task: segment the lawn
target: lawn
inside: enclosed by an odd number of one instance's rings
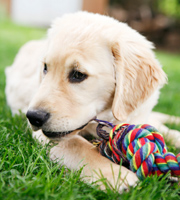
[[[136,200],[144,199],[148,200],[171,199],[175,200],[180,199],[180,189],[177,183],[173,184],[169,183],[166,177],[159,179],[156,176],[148,178],[141,182],[134,188],[130,188],[130,192],[125,192],[121,195],[107,188],[106,192],[99,190],[95,184],[87,184],[83,183],[80,177],[80,171],[73,172],[56,163],[53,163],[49,160],[47,155],[48,147],[43,147],[31,138],[31,130],[29,129],[24,114],[12,117],[9,109],[6,104],[4,91],[5,83],[5,79],[4,70],[6,66],[11,65],[16,54],[20,46],[29,40],[45,37],[45,30],[22,27],[14,24],[6,20],[2,20],[0,23],[0,199],[18,199],[22,200],[37,199],[68,199],[66,200],[75,199],[111,199]],[[162,90],[158,105],[156,106],[155,110],[174,115],[180,116],[180,85],[180,69],[179,65],[180,61],[180,55],[175,55],[161,52],[157,52],[157,56],[164,67],[165,72],[168,74],[169,82]],[[177,152],[170,143],[168,148],[172,151]],[[180,126],[170,125],[174,127],[180,130]]]

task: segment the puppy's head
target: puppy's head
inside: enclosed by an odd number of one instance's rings
[[[105,16],[95,15],[81,12],[76,14],[68,15],[60,19],[56,20],[49,32],[47,49],[43,60],[44,64],[42,71],[42,80],[40,88],[30,104],[27,116],[35,131],[40,128],[49,137],[56,137],[61,136],[83,127],[100,113],[106,109],[112,107],[112,111],[116,119],[123,120],[151,95],[158,86],[164,83],[165,76],[161,68],[155,59],[151,51],[151,44],[145,40],[142,36],[125,25]]]

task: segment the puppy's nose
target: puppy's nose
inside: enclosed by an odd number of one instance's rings
[[[29,110],[26,114],[26,116],[31,124],[39,128],[40,127],[49,119],[50,115],[50,114],[44,111],[40,110],[32,110],[34,111]]]

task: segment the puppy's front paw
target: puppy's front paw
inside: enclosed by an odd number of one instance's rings
[[[164,131],[165,139],[171,142],[175,147],[179,149],[180,147],[180,131],[179,131],[172,129],[168,129],[167,127],[167,132]]]
[[[121,179],[123,184],[121,185],[120,186],[120,191],[125,190],[127,190],[130,186],[135,187],[139,179],[137,178],[136,174],[129,170],[125,168],[121,174]]]
[[[175,147],[179,149],[180,147],[180,132],[176,130],[170,130],[173,131],[173,135],[172,133],[174,142]]]
[[[102,190],[107,189],[107,187],[110,187],[112,190],[117,191],[120,193],[124,192],[122,191],[126,191],[130,188],[128,187],[134,186],[132,187],[136,186],[137,182],[138,182],[138,178],[137,178],[136,174],[126,168],[125,167],[114,164],[112,168],[111,166],[111,170],[106,171],[103,173],[100,169],[99,173],[96,172],[101,181],[100,186]]]

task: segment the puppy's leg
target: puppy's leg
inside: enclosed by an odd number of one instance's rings
[[[100,155],[96,147],[95,147],[85,139],[78,135],[73,135],[75,136],[68,136],[64,138],[61,139],[58,144],[51,149],[50,153],[50,157],[52,160],[56,160],[65,165],[70,169],[80,169],[84,165],[83,169],[82,174],[85,181],[91,182],[96,181],[103,175],[103,177],[107,179],[107,183],[109,182],[114,188],[118,182],[118,176],[120,171],[120,177],[119,181],[120,181],[118,190],[121,191],[128,188],[128,186],[134,186],[138,180],[136,175],[135,174],[124,167],[111,162],[110,160]],[[104,189],[103,184],[100,184],[102,189]],[[113,177],[113,172],[114,174],[115,180]]]
[[[155,118],[156,119],[162,123],[165,124],[163,123],[167,123],[174,124],[172,123],[176,124],[180,124],[180,117],[172,116],[167,114],[156,112],[152,112],[151,114],[151,118]]]
[[[164,123],[169,123],[180,124],[180,117],[171,116],[169,115],[156,112],[152,112],[150,116],[150,118],[149,123],[158,129],[158,131],[164,135],[166,139],[172,142],[176,148],[180,148],[180,132],[176,130],[170,129],[166,126],[165,127]]]

